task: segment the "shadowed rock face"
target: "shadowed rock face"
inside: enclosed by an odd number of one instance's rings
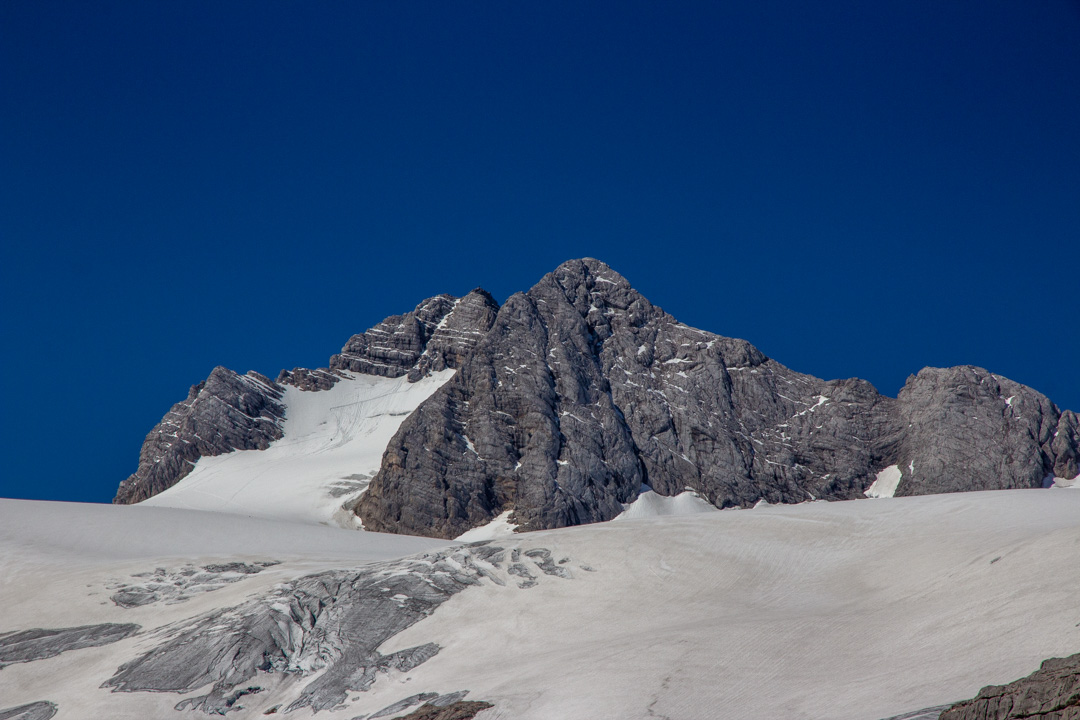
[[[244,390],[262,381],[220,372],[231,388],[169,414],[192,419],[178,431],[169,415],[147,440],[139,472],[121,486],[118,503],[151,496],[188,473],[195,458],[268,442],[281,427],[270,421],[281,382],[314,392],[330,387],[347,371],[415,379],[449,367],[459,371],[404,421],[384,453],[382,466],[355,508],[367,529],[451,538],[513,509],[512,521],[525,531],[610,520],[647,485],[665,496],[693,489],[718,507],[749,507],[761,500],[776,503],[859,498],[882,469],[896,464],[901,472],[896,495],[989,489],[1041,487],[1047,475],[1070,479],[1080,473],[1080,424],[1075,413],[1061,411],[1042,394],[977,367],[927,368],[910,378],[897,399],[882,396],[868,383],[858,379],[826,381],[790,370],[744,341],[689,328],[652,304],[602,261],[586,259],[566,262],[526,292],[512,295],[501,308],[481,289],[459,299],[438,295],[350,340],[326,369],[283,372],[276,383],[263,383],[264,413],[211,413],[209,408],[238,407]],[[191,440],[187,426],[225,425],[210,447]]]
[[[10,664],[31,662],[55,656],[67,651],[110,644],[131,636],[140,630],[140,626],[135,624],[119,624],[108,623],[104,624],[55,629],[34,629],[4,634],[0,634],[0,669]]]
[[[1057,658],[1044,661],[1039,670],[1026,677],[1004,686],[989,686],[982,689],[974,699],[959,703],[944,711],[940,716],[940,720],[1018,720],[1022,718],[1033,720],[1080,720],[1080,654],[1064,658]]]
[[[142,447],[138,469],[120,485],[113,503],[126,504],[138,502],[166,490],[187,475],[200,457],[220,455],[235,450],[265,450],[272,441],[282,436],[281,423],[284,417],[284,406],[280,401],[284,389],[280,385],[255,372],[241,375],[222,367],[216,367],[207,380],[192,387],[186,400],[176,404],[147,436]]]
[[[54,716],[59,708],[53,703],[44,701],[37,702],[7,709],[0,709],[0,720],[48,720]]]

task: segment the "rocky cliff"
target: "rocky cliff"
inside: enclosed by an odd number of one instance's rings
[[[238,450],[263,450],[274,440],[281,438],[285,408],[281,402],[285,384],[313,393],[333,387],[346,371],[397,378],[408,373],[414,382],[428,372],[457,367],[479,337],[489,328],[498,306],[486,291],[476,290],[461,298],[443,295],[425,300],[412,312],[388,318],[365,333],[351,337],[339,354],[332,356],[328,368],[282,370],[275,381],[252,371],[243,376],[220,366],[214,369],[207,380],[192,387],[186,400],[175,405],[145,438],[137,471],[120,484],[114,503],[133,504],[164,491],[186,477],[200,457],[210,457]]]
[[[135,473],[121,483],[114,502],[124,504],[138,502],[165,490],[187,475],[200,457],[217,455],[234,450],[261,450],[282,436],[281,425],[285,409],[280,402],[282,391],[278,384],[257,373],[241,375],[220,366],[213,370],[207,380],[191,387],[187,399],[174,405],[157,426],[147,435],[140,453],[139,465]]]
[[[1048,477],[1073,478],[1080,472],[1080,433],[1076,414],[1062,411],[1038,392],[976,367],[928,368],[911,377],[896,399],[880,395],[869,383],[856,379],[826,381],[790,370],[747,343],[685,326],[634,290],[625,279],[599,260],[586,259],[566,262],[526,292],[512,295],[501,307],[482,289],[460,298],[439,295],[352,338],[324,369],[283,371],[274,383],[258,375],[238,376],[220,368],[148,436],[137,472],[122,485],[116,502],[137,502],[180,480],[199,456],[260,447],[280,436],[280,391],[286,383],[314,393],[333,386],[347,372],[416,379],[450,367],[458,372],[405,420],[387,447],[379,470],[355,510],[368,529],[452,538],[507,511],[521,530],[544,529],[611,519],[647,485],[665,496],[692,489],[719,507],[861,497],[881,471],[895,465],[896,495],[1042,486]]]
[[[1003,686],[988,686],[983,688],[974,699],[958,703],[947,709],[940,716],[940,720],[1080,720],[1080,654],[1068,657],[1048,659],[1042,663],[1040,669],[1026,677]]]
[[[692,488],[718,507],[860,497],[882,469],[895,465],[901,474],[897,494],[1041,486],[1048,475],[1072,478],[1077,472],[1076,415],[1061,412],[1040,393],[977,368],[926,369],[910,378],[897,400],[880,395],[869,383],[857,379],[826,381],[790,370],[747,343],[687,327],[637,293],[625,279],[597,260],[566,262],[527,292],[511,296],[455,377],[408,418],[387,449],[381,470],[356,508],[366,527],[377,530],[453,537],[508,510],[523,531],[611,519],[645,484],[667,496]]]

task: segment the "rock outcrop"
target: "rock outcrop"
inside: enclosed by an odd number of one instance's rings
[[[412,382],[432,371],[458,367],[471,350],[490,327],[499,306],[485,290],[477,289],[462,298],[441,295],[425,300],[413,311],[404,315],[389,317],[366,332],[350,338],[340,353],[331,357],[330,370],[342,370],[388,377],[398,377],[408,374]]]
[[[45,701],[41,701],[6,709],[0,709],[0,720],[48,720],[54,716],[58,710],[57,705],[51,702]]]
[[[974,699],[958,703],[940,714],[940,720],[1080,720],[1080,653],[1066,658],[1049,659],[1043,662],[1039,670],[1026,677],[1003,686],[988,686],[983,688]]]
[[[692,489],[720,508],[860,497],[883,469],[896,465],[898,495],[989,489],[1042,487],[1047,478],[1074,478],[1080,471],[1080,424],[1075,413],[1062,411],[1040,393],[977,367],[927,368],[910,378],[897,398],[886,397],[862,379],[826,381],[794,371],[767,357],[750,343],[687,327],[635,291],[625,279],[601,261],[588,259],[566,262],[526,292],[513,295],[501,307],[482,289],[460,298],[439,295],[350,339],[325,369],[285,371],[275,380],[218,369],[148,435],[138,471],[121,486],[116,502],[133,502],[159,492],[184,476],[199,456],[263,447],[281,434],[281,396],[286,384],[314,393],[331,387],[349,372],[416,379],[450,367],[458,372],[404,421],[386,449],[380,470],[354,508],[367,529],[452,538],[509,511],[520,530],[546,529],[611,519],[647,485],[664,496]]]
[[[207,380],[191,387],[187,399],[174,405],[161,421],[147,436],[141,449],[138,470],[120,484],[114,503],[123,504],[135,503],[162,492],[186,476],[200,457],[218,455],[236,450],[266,449],[270,442],[282,436],[281,423],[284,417],[284,407],[280,401],[283,390],[280,385],[255,372],[241,375],[220,366],[213,370]]]
[[[282,370],[275,382],[254,371],[242,376],[221,366],[214,369],[207,380],[192,387],[186,400],[174,406],[144,440],[137,471],[121,483],[113,502],[120,504],[136,503],[162,492],[183,479],[200,457],[210,457],[238,450],[263,450],[274,440],[281,438],[285,407],[281,402],[286,384],[312,393],[333,387],[347,371],[391,377],[406,375],[414,382],[430,372],[457,367],[490,326],[498,306],[487,292],[477,289],[460,299],[445,294],[423,301],[413,312],[388,318],[364,334],[353,336],[341,351],[330,359],[330,368]]]
[[[408,418],[387,448],[382,467],[355,510],[369,529],[451,537],[513,509],[512,521],[525,531],[611,519],[646,485],[666,496],[693,489],[718,507],[860,497],[880,470],[893,464],[901,467],[900,494],[1040,486],[1056,466],[1068,473],[1076,464],[1075,418],[1035,391],[976,368],[927,369],[910,379],[897,400],[880,395],[869,383],[857,379],[825,381],[787,369],[746,342],[686,327],[635,291],[625,279],[597,260],[568,261],[527,292],[510,297],[457,375]]]
[[[897,495],[916,495],[979,489],[1005,489],[1041,487],[1046,476],[1055,474],[1055,468],[1067,474],[1057,476],[1072,478],[1076,473],[1076,443],[1069,436],[1075,426],[1075,414],[1061,413],[1049,399],[1030,388],[974,367],[962,366],[942,369],[927,368],[908,380],[899,395],[900,418],[905,428],[898,459],[902,476]],[[1059,437],[1057,451],[1053,445]]]
[[[472,720],[479,712],[494,707],[491,703],[480,701],[458,701],[448,705],[442,706],[432,702],[426,703],[414,712],[399,718],[399,720]]]

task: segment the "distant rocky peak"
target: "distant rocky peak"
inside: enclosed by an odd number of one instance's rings
[[[137,502],[163,491],[188,474],[199,457],[217,455],[236,450],[262,450],[281,437],[285,408],[282,402],[283,387],[255,371],[241,375],[220,366],[214,368],[206,380],[192,386],[185,401],[175,404],[144,440],[137,471],[121,483],[114,502],[124,504]]]
[[[432,372],[437,372],[447,368],[459,368],[476,345],[492,326],[499,310],[499,305],[489,293],[481,288],[477,288],[461,298],[455,300],[452,307],[435,326],[426,342],[422,353],[408,374],[408,378],[412,383]]]
[[[1041,486],[1046,476],[1073,471],[1074,444],[1058,437],[1068,437],[1072,431],[1072,413],[1063,413],[1045,396],[1031,388],[975,366],[965,365],[946,368],[928,367],[909,377],[898,397],[901,420],[907,429],[900,450],[898,467],[903,475],[896,494],[908,495],[981,489],[1000,489]]]
[[[498,310],[498,305],[486,291],[478,289],[461,298],[443,294],[424,300],[409,314],[390,316],[368,331],[351,337],[340,353],[330,359],[330,371],[348,371],[387,377],[407,375],[414,381],[430,372],[457,366],[468,351],[490,327]]]
[[[353,372],[415,381],[446,369],[459,370],[412,411],[385,447],[381,467],[354,509],[368,529],[453,538],[512,509],[511,521],[521,530],[537,530],[611,519],[648,484],[657,494],[675,496],[690,488],[719,508],[860,497],[887,473],[895,496],[970,490],[1042,487],[1056,478],[1075,479],[1080,471],[1080,420],[1033,390],[977,367],[927,368],[910,378],[897,399],[880,395],[870,383],[856,379],[826,381],[788,369],[747,342],[688,327],[652,303],[602,261],[588,258],[567,261],[501,306],[481,288],[460,297],[438,295],[355,336],[321,369],[283,371],[276,382],[254,373],[242,377],[220,367],[171,410],[146,439],[137,473],[122,484],[116,502],[133,502],[160,492],[186,475],[198,458],[244,449],[262,449],[283,434],[285,385],[309,391],[326,390]]]
[[[631,286],[626,279],[603,262],[590,258],[567,261],[541,279],[527,294],[535,300],[550,302],[553,297],[563,299],[583,317],[603,322],[603,318],[615,312],[632,313],[636,325],[661,312]]]

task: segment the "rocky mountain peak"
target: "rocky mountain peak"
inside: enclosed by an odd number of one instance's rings
[[[979,367],[966,365],[947,368],[925,368],[909,378],[899,394],[900,418],[909,424],[900,451],[898,464],[903,477],[897,494],[907,495],[959,491],[975,486],[985,489],[1000,489],[1040,487],[1046,477],[1072,478],[1076,473],[1071,444],[1064,440],[1053,446],[1057,437],[1069,437],[1074,425],[1074,412],[1063,413],[1047,397],[1032,389]],[[998,450],[988,452],[986,446],[993,441]]]
[[[1075,413],[1063,412],[1038,392],[977,367],[927,368],[911,377],[897,398],[882,396],[866,380],[826,380],[795,372],[768,357],[749,342],[687,327],[636,291],[625,278],[597,259],[586,258],[564,262],[528,290],[511,296],[501,307],[481,288],[459,298],[440,294],[351,338],[325,369],[283,371],[276,382],[255,374],[241,376],[219,367],[147,437],[138,472],[122,484],[117,502],[135,501],[160,491],[184,476],[199,457],[261,447],[280,436],[284,385],[318,393],[354,373],[417,381],[443,369],[457,370],[403,419],[382,455],[381,466],[354,508],[366,529],[451,538],[507,512],[519,530],[545,529],[611,519],[646,486],[668,497],[691,490],[719,508],[862,497],[1003,488],[1041,487],[1054,477],[1072,479],[1080,472],[1080,424]]]
[[[328,368],[282,370],[275,381],[253,371],[243,376],[221,366],[214,368],[206,380],[191,387],[187,400],[174,406],[144,440],[138,470],[120,484],[114,503],[136,503],[164,491],[188,475],[199,458],[219,455],[238,450],[262,450],[281,436],[286,407],[281,402],[286,384],[308,392],[327,391],[350,372],[387,377],[407,376],[412,383],[436,371],[458,367],[491,326],[499,307],[489,293],[479,288],[460,298],[445,294],[426,299],[409,313],[389,317],[368,331],[350,338],[340,353],[331,357]]]
[[[592,258],[585,258],[564,263],[544,277],[526,294],[535,301],[565,302],[602,333],[609,328],[612,315],[633,325],[638,326],[663,313],[632,287],[626,279],[603,262]]]
[[[214,368],[206,380],[192,386],[185,401],[175,404],[145,439],[136,472],[120,484],[114,502],[124,504],[138,502],[163,491],[188,474],[199,457],[216,455],[235,450],[261,450],[282,436],[281,424],[286,412],[282,403],[283,387],[256,372],[240,375],[226,368],[219,366]]]

